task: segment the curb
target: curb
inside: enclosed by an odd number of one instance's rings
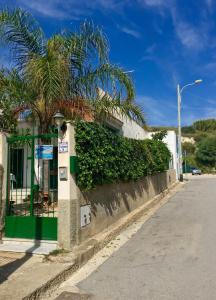
[[[100,237],[95,236],[90,240],[74,248],[74,258],[70,258],[73,261],[69,267],[67,267],[45,283],[23,298],[23,300],[32,300],[39,299],[46,294],[51,293],[55,289],[63,282],[67,279],[76,271],[80,268],[90,259],[98,252],[102,249],[112,240],[123,230],[139,219],[142,215],[158,205],[159,205],[153,213],[153,214],[163,205],[178,191],[177,187],[185,185],[176,181],[172,186],[167,189],[140,207],[131,212],[130,214],[122,218],[113,225],[107,229],[100,233]],[[55,262],[55,259],[50,260]]]

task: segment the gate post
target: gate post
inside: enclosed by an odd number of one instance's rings
[[[2,132],[0,132],[0,241],[2,238],[2,233],[4,226],[4,219],[6,211],[6,203],[7,185],[7,172],[8,152],[8,148],[6,134]]]
[[[59,136],[58,139],[58,243],[59,247],[65,249],[70,250],[74,246],[79,243],[80,221],[80,207],[79,194],[75,179],[75,175],[71,174],[70,169],[70,156],[76,156],[75,149],[75,131],[74,126],[71,122],[67,122],[67,129],[64,137]]]

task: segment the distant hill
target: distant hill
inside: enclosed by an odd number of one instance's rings
[[[207,119],[203,120],[199,120],[195,121],[192,125],[182,127],[182,137],[184,137],[182,145],[183,153],[183,168],[189,171],[192,166],[200,168],[204,173],[216,173],[215,163],[216,161],[215,157],[216,137],[216,119]],[[153,131],[158,131],[166,129],[167,130],[175,130],[177,133],[177,128],[173,127],[166,127],[156,126],[149,129]],[[212,162],[213,158],[215,160]]]
[[[168,126],[151,126],[153,127],[149,126],[148,127],[148,131],[152,132],[150,131],[155,131],[168,130],[166,131],[170,130],[174,130],[177,131],[177,128],[176,127]]]
[[[196,142],[199,142],[204,138],[216,136],[216,119],[207,119],[203,120],[200,120],[196,121],[190,126],[188,126],[182,127],[182,135],[186,137],[193,137]]]
[[[201,140],[202,138],[214,136],[216,135],[216,119],[206,119],[202,120],[198,120],[196,121],[191,125],[182,127],[182,136],[189,137],[193,137],[197,142]],[[178,127],[160,126],[151,126],[153,127],[149,127],[149,131],[153,131],[168,130],[175,130],[177,134],[178,129],[176,128]]]
[[[212,132],[216,131],[216,119],[207,119],[203,120],[199,120],[194,122],[191,126],[187,126],[182,128],[182,132],[187,133],[185,134],[189,133],[188,134],[192,133],[192,134],[198,131],[199,132]]]

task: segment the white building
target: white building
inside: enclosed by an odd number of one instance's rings
[[[163,141],[167,144],[167,146],[170,151],[172,155],[172,162],[173,166],[172,166],[176,171],[176,177],[178,180],[178,172],[179,168],[178,159],[178,139],[176,134],[174,130],[169,130],[168,132],[167,130],[167,135],[164,139]]]
[[[167,133],[166,137],[163,140],[164,144],[165,142],[167,146],[171,153],[172,157],[170,164],[170,168],[172,168],[176,170],[176,178],[178,179],[179,166],[178,161],[178,141],[177,136],[174,130],[168,130]],[[156,134],[154,133],[156,132],[149,132],[148,134],[148,138],[152,138],[152,135]]]
[[[149,138],[149,132],[147,131],[136,122],[129,118],[129,117],[119,114],[115,113],[114,115],[106,117],[103,121],[104,124],[108,127],[119,133],[121,135],[128,138],[135,139],[141,139],[141,140]]]
[[[109,127],[118,132],[125,137],[135,139],[144,139],[149,138],[149,132],[147,131],[136,122],[131,119],[127,116],[121,114],[120,110],[117,109],[117,110],[112,113],[112,115],[107,116],[103,121],[105,125]],[[112,97],[100,88],[97,89],[98,95],[98,96],[102,98],[105,96],[112,101]]]

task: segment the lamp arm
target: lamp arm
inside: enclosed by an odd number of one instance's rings
[[[181,94],[186,87],[195,85],[195,83],[191,83],[187,84],[181,88],[180,93]]]

